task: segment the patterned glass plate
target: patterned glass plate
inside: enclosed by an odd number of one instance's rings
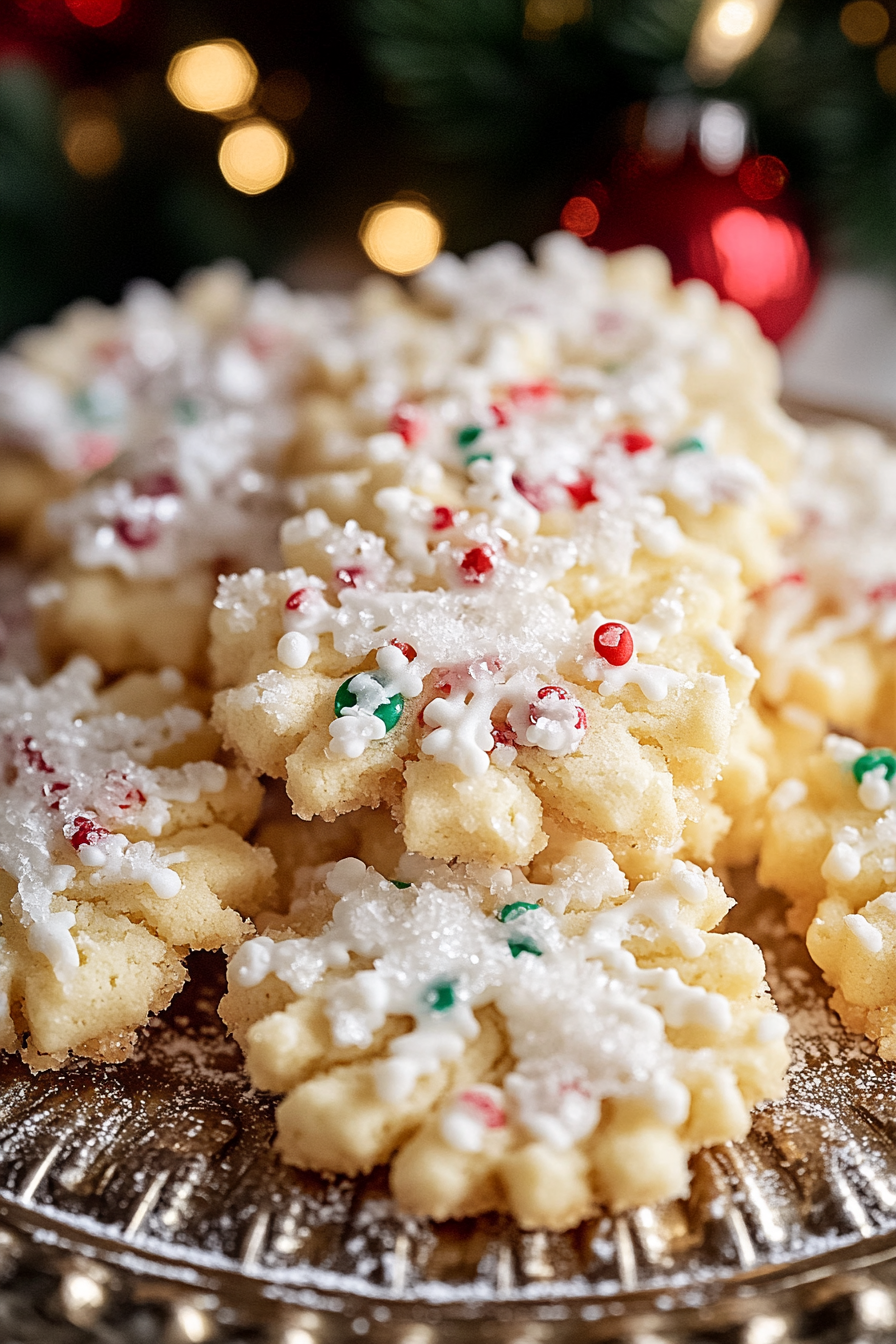
[[[74,1255],[101,1297],[105,1274],[139,1297],[151,1283],[173,1293],[204,1294],[213,1316],[177,1338],[201,1340],[236,1326],[300,1319],[295,1344],[309,1344],[311,1323],[328,1338],[468,1339],[474,1317],[487,1338],[520,1340],[519,1322],[538,1323],[537,1341],[607,1337],[625,1320],[659,1321],[672,1335],[696,1310],[703,1325],[747,1318],[761,1301],[805,1308],[806,1293],[846,1266],[866,1293],[882,1293],[878,1313],[892,1314],[892,1298],[854,1275],[856,1266],[886,1262],[896,1244],[896,1066],[880,1062],[867,1043],[847,1035],[826,1009],[824,987],[798,939],[783,933],[783,904],[742,873],[735,887],[741,901],[727,925],[749,932],[764,948],[775,998],[790,1020],[794,1060],[788,1097],[758,1110],[750,1137],[697,1156],[690,1200],[589,1222],[570,1234],[523,1233],[501,1216],[439,1225],[400,1216],[391,1204],[382,1170],[365,1179],[329,1181],[282,1166],[272,1154],[273,1101],[252,1091],[242,1075],[239,1051],[223,1034],[214,1009],[224,976],[221,957],[200,953],[191,959],[191,983],[166,1014],[143,1033],[136,1056],[121,1066],[76,1065],[59,1074],[33,1075],[14,1057],[0,1063],[0,1212],[8,1229],[25,1234],[33,1252],[46,1256]]]

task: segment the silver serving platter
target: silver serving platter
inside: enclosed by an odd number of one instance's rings
[[[223,958],[205,953],[191,958],[192,981],[163,1017],[142,1032],[135,1058],[116,1067],[79,1063],[58,1074],[33,1074],[15,1057],[0,1062],[0,1268],[6,1263],[10,1287],[0,1291],[0,1339],[55,1339],[54,1328],[92,1327],[104,1341],[163,1338],[169,1344],[270,1332],[288,1344],[364,1338],[414,1344],[479,1339],[517,1344],[612,1338],[745,1338],[749,1344],[772,1344],[791,1338],[863,1338],[896,1328],[896,1139],[896,1066],[879,1061],[868,1043],[846,1033],[826,1007],[826,989],[799,939],[784,933],[783,902],[740,873],[733,884],[740,903],[727,922],[758,940],[766,955],[773,994],[791,1022],[793,1061],[787,1098],[760,1108],[748,1139],[697,1156],[690,1200],[590,1221],[569,1234],[524,1233],[500,1216],[438,1225],[401,1216],[390,1201],[383,1170],[359,1180],[328,1180],[285,1167],[271,1153],[274,1100],[248,1087],[237,1048],[225,1037],[215,1011],[223,980]],[[36,1333],[4,1333],[4,1310],[20,1322],[34,1317]]]

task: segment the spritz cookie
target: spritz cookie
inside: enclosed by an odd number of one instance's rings
[[[218,571],[275,561],[277,529],[288,510],[278,475],[282,454],[295,432],[295,387],[301,372],[302,305],[274,281],[251,285],[239,266],[225,263],[190,278],[175,296],[147,281],[131,287],[117,310],[82,304],[64,314],[56,329],[28,334],[22,345],[32,360],[8,358],[0,368],[0,424],[5,404],[10,434],[27,409],[33,415],[33,452],[69,467],[70,498],[48,503],[26,539],[29,550],[56,556],[33,590],[38,629],[44,654],[57,665],[73,652],[86,651],[109,673],[174,665],[191,675],[204,671],[208,613]],[[97,460],[81,462],[88,443]]]
[[[805,934],[809,952],[835,990],[831,1003],[846,1025],[876,1041],[883,1058],[896,1059],[896,764],[896,755],[888,748],[867,748],[856,740],[831,734],[826,738],[823,751],[809,759],[801,775],[782,780],[769,800],[759,875],[761,881],[784,892],[792,903],[789,920],[797,931]]]
[[[732,724],[756,676],[722,623],[727,589],[737,592],[736,562],[688,541],[664,514],[652,515],[639,532],[626,510],[586,504],[576,535],[542,535],[537,511],[518,497],[505,506],[500,467],[486,461],[474,468],[465,506],[453,511],[408,488],[402,495],[407,523],[385,524],[386,537],[349,523],[339,527],[317,508],[283,526],[284,549],[294,567],[273,575],[257,570],[222,580],[212,621],[211,658],[220,685],[213,715],[226,740],[259,773],[284,777],[297,815],[330,819],[361,807],[391,806],[409,850],[436,858],[504,864],[528,862],[546,844],[543,816],[555,813],[582,836],[605,841],[618,853],[663,849],[668,861],[681,845],[684,825],[703,817],[727,753]]]
[[[240,264],[223,262],[187,277],[174,295],[153,282],[139,281],[129,286],[120,305],[111,307],[83,299],[63,311],[50,326],[21,331],[0,361],[0,530],[21,526],[53,495],[69,491],[127,451],[144,450],[173,426],[198,423],[214,409],[251,419],[250,431],[286,441],[293,428],[282,434],[283,400],[295,377],[305,329],[312,320],[283,288],[270,280],[253,285]]]
[[[164,1008],[185,980],[184,956],[192,949],[235,948],[248,928],[241,917],[273,903],[274,859],[241,839],[253,823],[261,802],[261,788],[243,767],[226,768],[214,760],[219,740],[176,671],[131,676],[102,692],[97,664],[81,657],[39,688],[20,678],[0,686],[0,730],[5,775],[0,812],[0,1048],[21,1051],[33,1068],[60,1065],[72,1054],[111,1060],[125,1058],[146,1015]]]
[[[641,482],[641,488],[661,497],[687,533],[738,557],[749,588],[771,580],[778,571],[775,538],[793,522],[776,484],[789,477],[803,433],[778,408],[777,356],[744,311],[719,302],[710,288],[696,281],[672,287],[667,259],[649,248],[607,257],[564,232],[539,240],[534,266],[519,249],[505,244],[472,255],[465,263],[445,253],[414,280],[412,297],[383,281],[359,294],[339,340],[321,335],[319,380],[328,391],[309,390],[299,409],[300,427],[292,468],[296,476],[311,476],[298,498],[303,505],[327,502],[318,498],[315,474],[341,473],[348,508],[352,489],[391,447],[454,478],[471,456],[509,459],[517,492],[542,511],[579,506],[597,494],[611,446],[622,458],[616,474]]]
[[[844,423],[809,433],[791,494],[802,521],[801,531],[786,542],[780,578],[757,594],[744,645],[762,672],[760,696],[771,707],[798,705],[821,717],[826,724],[870,742],[896,745],[896,553],[893,542],[896,513],[896,454],[891,444],[868,426]]]
[[[244,943],[231,961],[222,1015],[243,1045],[253,1083],[286,1096],[277,1109],[277,1149],[285,1162],[323,1172],[356,1174],[391,1161],[390,1187],[402,1209],[441,1220],[506,1209],[526,1228],[568,1229],[602,1208],[616,1211],[687,1194],[689,1155],[699,1148],[745,1135],[755,1103],[781,1094],[787,1061],[786,1026],[766,991],[762,954],[746,937],[710,933],[731,904],[715,876],[677,861],[667,876],[630,890],[605,846],[583,841],[536,884],[516,870],[442,865],[406,856],[393,882],[352,857],[309,873],[304,937],[282,929]]]

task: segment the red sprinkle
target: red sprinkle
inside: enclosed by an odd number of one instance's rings
[[[807,582],[805,574],[799,571],[794,571],[779,578],[770,584],[762,586],[751,593],[752,599],[762,600],[775,591],[787,585],[801,585]],[[869,594],[869,597],[873,598],[873,594]]]
[[[123,518],[118,518],[114,524],[115,532],[121,541],[130,548],[136,550],[148,548],[158,541],[161,533],[158,523],[152,518],[140,521]]]
[[[517,742],[516,734],[507,723],[492,726],[492,736],[495,747],[504,745],[515,746]]]
[[[469,1090],[460,1094],[457,1099],[459,1103],[479,1113],[480,1118],[488,1129],[500,1129],[506,1124],[506,1113],[489,1095],[476,1090]]]
[[[275,327],[267,327],[260,324],[251,326],[245,330],[244,335],[245,340],[252,354],[258,359],[266,359],[273,351],[279,342],[279,335]]]
[[[127,348],[123,342],[113,339],[96,342],[93,348],[93,353],[97,360],[106,364],[114,362],[124,353]]]
[[[146,802],[146,795],[136,786],[129,781],[126,776],[110,770],[106,775],[106,779],[109,784],[125,790],[122,801],[115,803],[119,810],[129,810],[134,804],[141,805]]]
[[[595,651],[609,663],[614,666],[622,666],[629,662],[634,652],[633,638],[627,626],[617,622],[605,622],[595,632],[593,640]]]
[[[79,465],[86,470],[97,470],[111,462],[118,453],[118,442],[111,435],[88,431],[79,435],[77,439],[77,450]]]
[[[635,431],[628,431],[622,434],[621,439],[622,446],[627,453],[633,455],[646,450],[654,446],[654,440],[648,435],[644,433]]]
[[[303,605],[308,592],[307,588],[302,588],[292,592],[287,598],[284,605],[286,609],[291,611],[300,610]]]
[[[540,512],[547,512],[551,508],[551,504],[548,491],[543,486],[531,483],[515,473],[512,477],[512,483],[516,491],[530,504]]]
[[[109,830],[97,824],[89,818],[82,816],[76,816],[73,821],[74,829],[71,839],[72,846],[77,849],[96,843],[110,834]]]
[[[417,654],[413,646],[398,640],[391,640],[391,645],[399,650],[410,663],[416,658]]]
[[[571,499],[576,509],[581,509],[591,502],[598,502],[599,497],[595,492],[595,483],[593,478],[583,475],[573,484],[567,484],[565,488]]]
[[[507,409],[496,403],[492,403],[489,409],[494,417],[496,427],[506,427],[510,422],[510,418]]]
[[[408,447],[412,447],[421,440],[425,434],[427,426],[425,416],[421,409],[411,404],[400,402],[393,412],[388,425],[389,430],[399,434]]]
[[[435,506],[433,512],[431,526],[433,531],[440,531],[445,530],[453,526],[455,521],[453,512],[445,506]]]
[[[335,571],[335,579],[344,587],[354,588],[357,584],[357,580],[365,573],[362,567],[343,567]]]
[[[553,685],[541,687],[537,693],[537,699],[542,700],[549,698],[556,698],[562,700],[567,700],[571,698],[568,691],[564,687]]]
[[[583,731],[587,730],[588,724],[586,713],[583,707],[579,704],[575,728]]]
[[[587,1086],[580,1080],[572,1080],[561,1084],[559,1088],[561,1095],[565,1095],[570,1093],[574,1093],[590,1099],[593,1095]]]
[[[494,568],[494,553],[490,547],[486,546],[473,548],[465,553],[460,563],[460,570],[465,581],[469,583],[481,583]]]
[[[157,472],[144,475],[135,479],[132,483],[132,489],[135,496],[144,496],[156,498],[171,494],[176,495],[180,493],[180,487],[176,478],[170,472]]]
[[[47,763],[41,751],[35,746],[33,737],[29,736],[23,740],[20,749],[30,767],[40,772],[50,774],[54,773],[54,768]]]
[[[874,602],[891,601],[896,600],[896,581],[890,581],[882,584],[872,590],[868,593],[868,599]]]
[[[512,402],[517,405],[531,401],[542,401],[552,396],[555,390],[552,381],[546,379],[537,382],[513,385],[508,390],[508,394]]]
[[[45,798],[49,798],[55,793],[60,793],[68,790],[70,784],[58,781],[51,784],[45,784],[43,787],[43,793]],[[62,799],[58,796],[53,802],[49,803],[50,810],[59,810]]]

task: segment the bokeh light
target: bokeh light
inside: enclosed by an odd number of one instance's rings
[[[86,26],[98,28],[108,25],[119,17],[124,7],[123,0],[65,0],[66,7],[78,21]]]
[[[398,200],[386,202],[373,207],[364,216],[359,232],[360,241],[370,260],[382,270],[395,275],[408,275],[420,270],[434,260],[441,248],[444,236],[442,225],[424,202]]]
[[[220,146],[218,160],[221,171],[228,184],[244,194],[255,195],[265,192],[278,184],[286,174],[291,162],[291,151],[289,143],[282,131],[276,126],[262,118],[254,118],[240,123],[227,131]]]
[[[766,201],[773,199],[781,193],[789,178],[789,172],[781,160],[771,155],[760,155],[746,160],[741,164],[738,173],[738,182],[745,194],[753,200]]]
[[[580,22],[585,16],[588,8],[587,0],[527,0],[525,8],[525,31],[527,36],[540,35],[548,35],[564,26]]]
[[[840,28],[846,38],[855,45],[866,46],[876,45],[885,39],[890,23],[888,11],[879,0],[852,0],[842,8],[840,15]]]
[[[587,237],[595,231],[600,219],[599,211],[593,200],[585,196],[574,196],[567,201],[561,212],[560,221],[562,228],[582,238]]]
[[[888,94],[892,95],[896,94],[896,44],[890,44],[882,49],[877,55],[875,64],[876,74],[880,87]]]
[[[724,0],[715,16],[715,22],[720,32],[727,37],[739,38],[747,35],[756,24],[758,15],[755,3],[751,0]]]
[[[265,79],[260,91],[259,100],[264,111],[278,120],[284,121],[295,120],[302,115],[310,99],[310,87],[305,76],[296,70],[284,69],[275,72]]]
[[[87,112],[72,117],[64,128],[61,138],[62,149],[71,168],[82,177],[93,179],[106,176],[116,167],[122,156],[123,144],[115,119],[110,115],[98,111]]]
[[[809,251],[803,234],[797,225],[775,216],[767,216],[750,207],[740,207],[722,213],[711,224],[711,237],[720,263],[722,283],[727,297],[753,310],[772,300],[785,300],[798,290],[804,282],[809,269]]]
[[[229,38],[210,42],[200,43],[183,49],[175,54],[169,65],[166,78],[169,89],[182,105],[192,110],[211,113],[221,113],[247,105],[254,94],[258,76],[257,68],[245,48],[239,43]]]
[[[714,85],[722,82],[736,65],[748,57],[764,39],[782,0],[703,0],[697,20],[693,28],[686,58],[686,67],[692,79],[702,85]]]

